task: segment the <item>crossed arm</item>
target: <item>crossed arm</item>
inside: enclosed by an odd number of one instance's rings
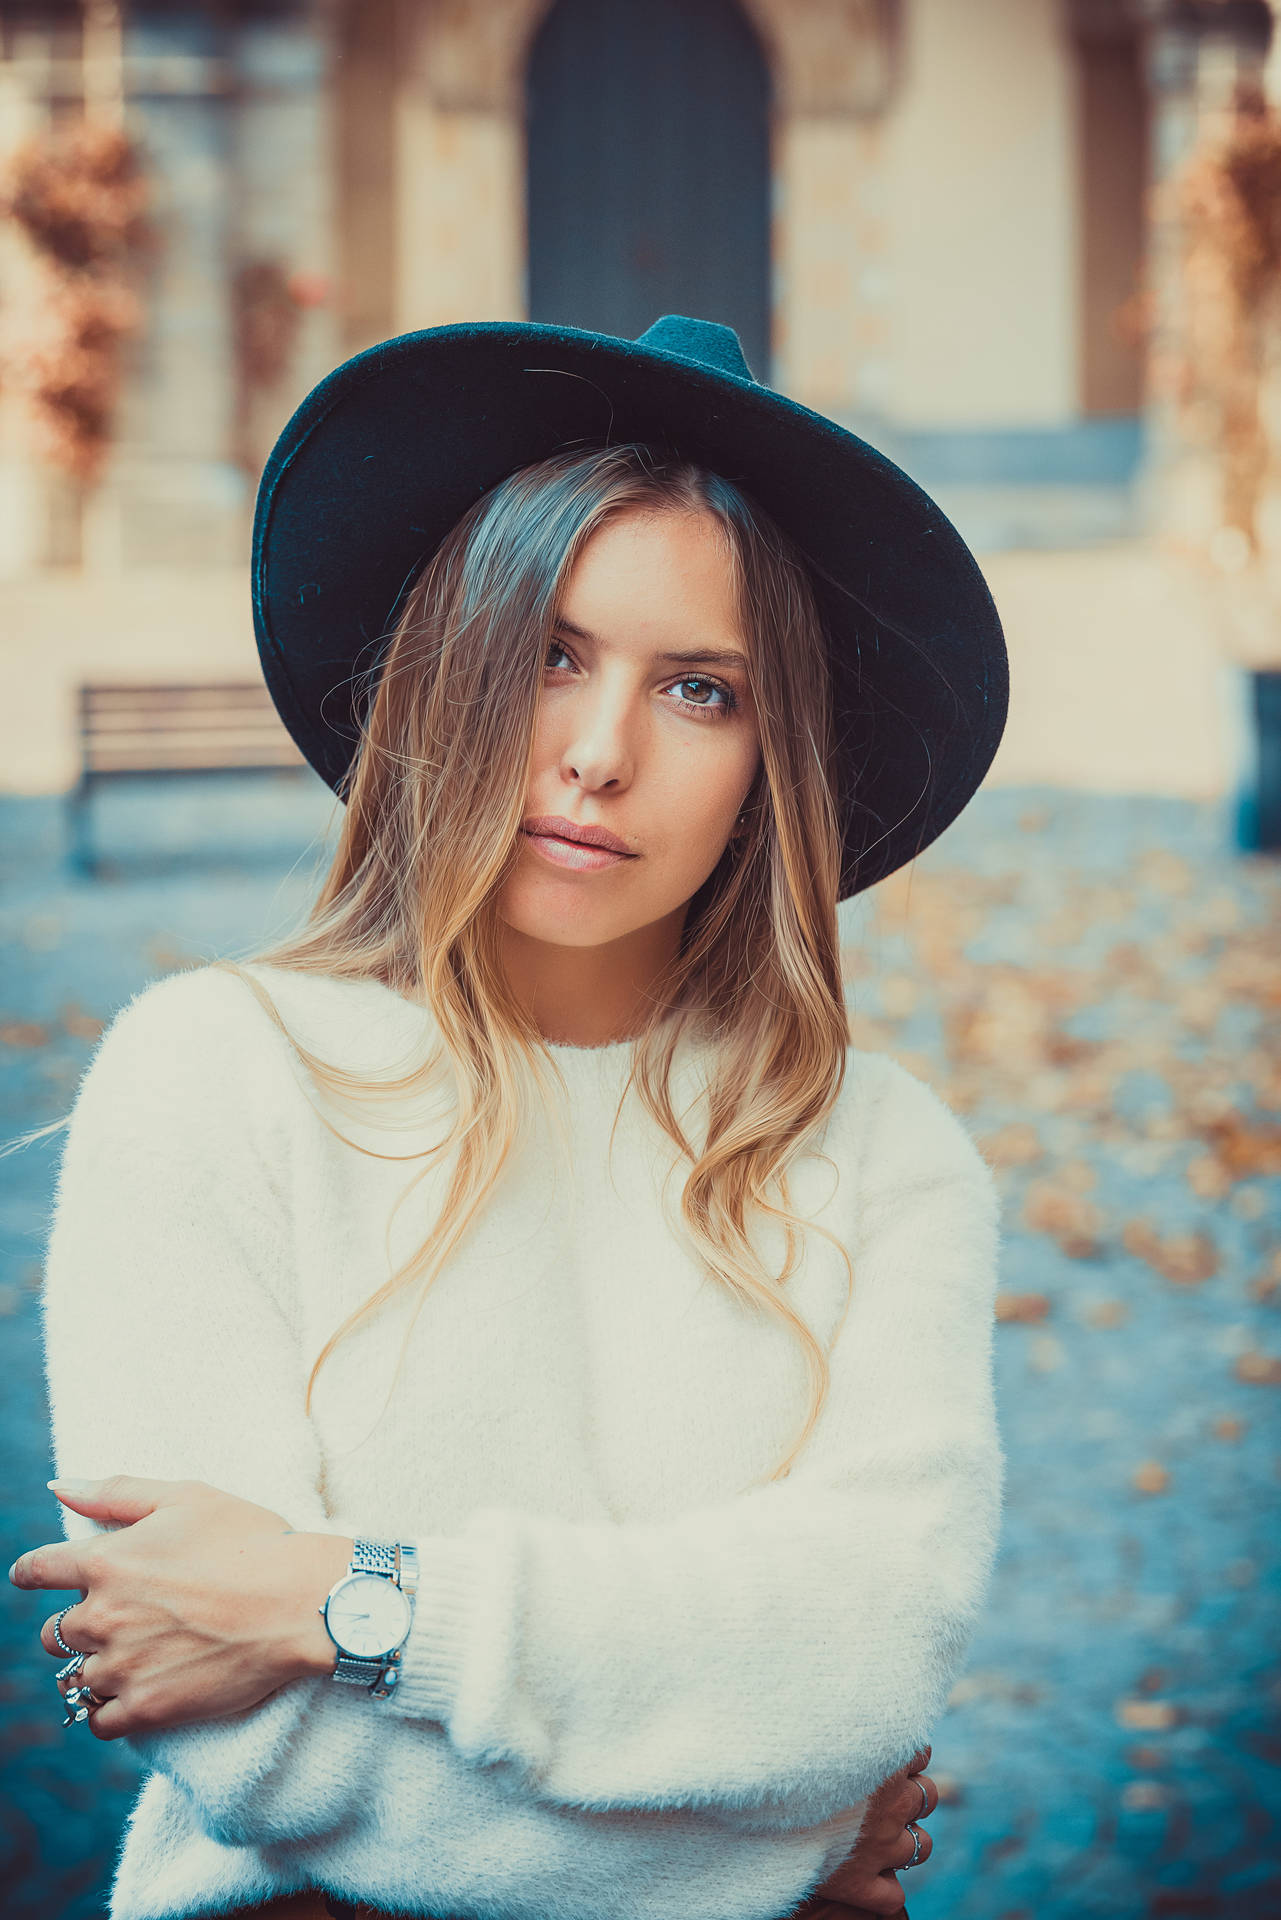
[[[955,1123],[916,1088],[876,1117],[920,1179],[865,1187],[855,1257],[858,1288],[827,1416],[789,1480],[652,1525],[594,1526],[497,1507],[480,1508],[457,1534],[414,1532],[424,1573],[400,1686],[361,1723],[344,1711],[344,1736],[373,1746],[395,1715],[437,1720],[464,1761],[505,1772],[515,1791],[590,1810],[691,1808],[733,1832],[801,1831],[845,1821],[921,1748],[945,1702],[985,1588],[1001,1494],[988,1353],[997,1218],[987,1173]],[[89,1645],[95,1621],[120,1716],[133,1715],[139,1756],[185,1788],[209,1832],[233,1845],[336,1830],[361,1792],[361,1760],[318,1786],[309,1758],[324,1741],[333,1651],[315,1608],[346,1565],[352,1541],[323,1506],[317,1435],[300,1411],[299,1355],[275,1294],[289,1261],[284,1218],[241,1104],[224,1116],[208,1097],[197,1107],[179,1033],[168,1031],[140,1074],[139,1050],[102,1045],[72,1120],[46,1274],[45,1331],[57,1468],[66,1473],[116,1472],[186,1490],[120,1526],[64,1501],[65,1543],[35,1549],[36,1568],[62,1552],[97,1557],[54,1562],[52,1584],[89,1591],[64,1622],[70,1645]],[[170,1564],[169,1634],[157,1635],[155,1615],[126,1630],[129,1598],[159,1593],[153,1556]],[[917,1340],[920,1299],[903,1277],[927,1280],[933,1338]],[[175,1704],[196,1699],[204,1717],[176,1723]],[[170,1654],[149,1667],[142,1646],[169,1639]],[[127,1311],[102,1275],[128,1275]]]

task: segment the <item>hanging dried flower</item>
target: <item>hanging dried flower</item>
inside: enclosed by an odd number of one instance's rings
[[[43,308],[48,336],[29,351],[24,368],[26,389],[34,402],[38,435],[45,452],[55,463],[88,484],[97,477],[110,444],[113,419],[118,396],[122,344],[142,326],[142,307],[135,294],[121,285],[84,276],[67,276],[52,286]]]
[[[270,393],[288,375],[305,310],[325,304],[331,295],[328,279],[319,273],[288,269],[277,259],[262,258],[245,261],[233,277],[231,290],[235,363],[237,378],[233,441],[236,458],[251,476],[258,475],[266,450],[257,442],[255,410],[259,396]]]
[[[54,143],[47,138],[28,139],[13,157],[5,210],[22,227],[37,250],[50,261],[76,272],[112,264],[145,245],[147,186],[136,145],[120,127],[84,121]]]
[[[233,326],[237,364],[247,385],[257,387],[274,385],[287,370],[298,332],[302,308],[284,267],[275,260],[254,260],[241,265],[232,282]]]
[[[124,342],[142,326],[142,307],[132,284],[136,260],[154,239],[146,218],[147,186],[137,145],[115,124],[83,121],[69,132],[49,133],[26,141],[13,156],[0,198],[0,212],[21,227],[46,269],[45,295],[33,337],[11,368],[31,403],[42,448],[55,463],[86,485],[97,479],[109,450],[122,373]]]
[[[1191,434],[1209,437],[1219,455],[1223,479],[1222,521],[1242,536],[1251,555],[1258,551],[1257,511],[1272,452],[1261,407],[1263,379],[1276,348],[1281,309],[1281,118],[1254,82],[1239,85],[1228,128],[1198,145],[1177,179],[1175,204],[1180,218],[1187,336],[1177,393],[1186,427]]]

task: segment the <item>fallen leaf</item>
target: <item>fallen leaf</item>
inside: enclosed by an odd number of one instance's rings
[[[1143,1811],[1160,1810],[1170,1802],[1170,1789],[1164,1784],[1155,1780],[1137,1780],[1125,1783],[1121,1792],[1122,1805],[1128,1810]]]
[[[99,1039],[105,1025],[105,1021],[87,1013],[77,1003],[73,1002],[62,1007],[59,1017],[65,1031],[76,1038],[92,1041]]]
[[[1239,1355],[1235,1363],[1234,1370],[1237,1378],[1246,1384],[1281,1385],[1281,1357],[1272,1356],[1252,1348]]]
[[[998,1168],[1028,1164],[1044,1157],[1044,1148],[1035,1127],[1030,1122],[1012,1122],[979,1140],[980,1150],[991,1165]]]
[[[997,1292],[995,1299],[995,1317],[997,1321],[1029,1323],[1045,1319],[1050,1311],[1050,1303],[1046,1294],[1035,1292],[1018,1293],[1008,1292]]]
[[[1140,1258],[1164,1277],[1178,1284],[1198,1284],[1216,1273],[1219,1265],[1217,1248],[1209,1236],[1201,1232],[1173,1234],[1163,1239],[1147,1221],[1138,1219],[1126,1223],[1122,1231],[1122,1242],[1126,1250]]]
[[[1213,1155],[1202,1155],[1190,1161],[1185,1170],[1186,1184],[1199,1199],[1220,1200],[1230,1192],[1234,1184],[1233,1176],[1223,1162]]]
[[[1114,1707],[1115,1717],[1121,1726],[1140,1731],[1163,1731],[1175,1727],[1181,1718],[1180,1711],[1174,1703],[1155,1699],[1129,1697],[1118,1700]]]
[[[1150,1460],[1141,1463],[1132,1473],[1132,1483],[1141,1493],[1154,1494],[1164,1493],[1168,1488],[1170,1476],[1167,1470],[1158,1462]]]
[[[48,1027],[32,1022],[15,1021],[0,1025],[0,1044],[17,1049],[34,1049],[47,1045],[51,1037]]]
[[[1031,1182],[1024,1203],[1024,1218],[1028,1226],[1053,1238],[1064,1253],[1073,1258],[1091,1258],[1099,1253],[1102,1218],[1097,1205],[1069,1185],[1045,1179]]]
[[[1139,884],[1172,895],[1184,895],[1190,891],[1194,883],[1192,868],[1187,860],[1166,848],[1156,847],[1145,850],[1137,859],[1135,876]]]
[[[1281,1173],[1281,1125],[1256,1122],[1234,1110],[1229,1110],[1208,1121],[1202,1129],[1217,1159],[1232,1179],[1237,1180],[1255,1175],[1269,1177]]]

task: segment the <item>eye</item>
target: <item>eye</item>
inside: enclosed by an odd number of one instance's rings
[[[676,704],[699,716],[704,714],[725,717],[733,713],[739,705],[738,697],[733,688],[724,682],[707,675],[686,675],[668,684],[673,686],[709,688],[722,696],[722,704],[718,706],[699,700],[680,700]],[[553,655],[561,654],[567,659],[573,658],[561,642],[555,640],[549,644],[547,660],[549,665]]]
[[[692,686],[709,688],[722,695],[724,704],[719,707],[710,706],[701,701],[696,703],[695,710],[703,712],[728,714],[733,712],[738,704],[737,697],[732,688],[716,679],[706,676],[687,676],[672,684],[688,688]],[[690,703],[683,701],[678,704],[686,705]]]

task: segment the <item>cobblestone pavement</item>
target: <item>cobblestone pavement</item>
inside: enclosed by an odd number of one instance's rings
[[[1277,1491],[1281,1473],[1281,862],[1233,851],[1225,804],[1012,786],[985,790],[912,869],[841,909],[856,1042],[889,1050],[940,1087],[998,1170],[1006,1211],[996,1355],[1009,1496],[999,1564],[983,1626],[932,1745],[940,1791],[931,1862],[905,1878],[913,1920],[1066,1920],[1207,1914],[1255,1920],[1281,1913]],[[71,878],[61,866],[61,812],[55,799],[0,799],[0,1136],[65,1112],[102,1019],[151,976],[217,953],[247,953],[309,898],[332,803],[315,781],[304,779],[101,796],[101,840],[115,862],[99,882]],[[125,1747],[61,1729],[49,1660],[34,1638],[55,1597],[0,1593],[0,1704],[5,1762],[0,1871],[13,1920],[82,1920],[99,1913],[137,1773]],[[4,1342],[5,1558],[60,1533],[51,1496],[36,1301],[57,1139],[0,1161],[0,1339]]]

